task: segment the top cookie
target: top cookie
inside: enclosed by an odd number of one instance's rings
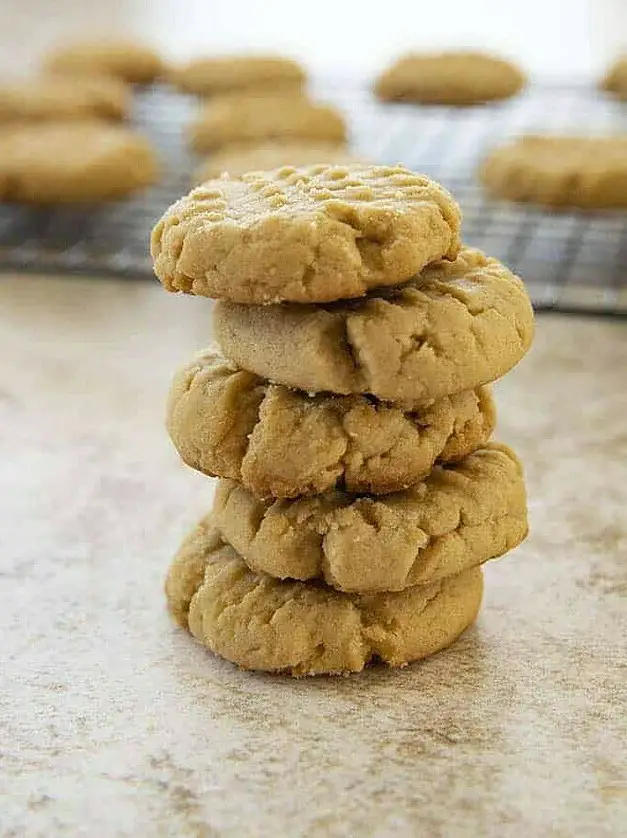
[[[97,118],[101,119],[122,120],[129,115],[131,108],[131,96],[128,86],[115,78],[90,76],[76,78],[60,75],[43,77],[26,82],[19,83],[0,88],[0,122],[11,121],[35,121]]]
[[[153,49],[131,41],[117,40],[105,41],[81,42],[59,48],[51,52],[44,61],[44,66],[50,70],[80,76],[92,74],[115,76],[128,82],[144,84],[154,81],[163,71],[164,67],[162,59]]]
[[[261,55],[236,55],[195,59],[182,66],[173,68],[169,75],[170,81],[182,91],[204,95],[212,95],[229,92],[284,91],[301,91],[307,76],[302,67],[293,60],[279,56]]]
[[[378,78],[375,84],[375,93],[382,100],[395,100],[437,104],[460,105],[477,104],[511,97],[521,89],[526,79],[519,69],[509,62],[491,55],[475,52],[446,52],[435,54],[409,54],[399,59]]]
[[[227,299],[235,302],[265,304],[281,301],[322,302],[361,296],[374,287],[399,284],[441,257],[455,259],[459,249],[460,211],[452,197],[438,183],[401,167],[355,165],[345,166],[286,167],[272,172],[253,172],[236,179],[210,180],[170,207],[152,231],[151,251],[156,274],[168,290]]]
[[[618,98],[622,100],[627,100],[627,57],[621,57],[610,67],[606,75],[601,82],[601,89],[613,94]]]
[[[489,258],[478,250],[463,248],[455,262],[439,261],[400,287],[373,291],[365,299],[341,302],[326,306],[279,305],[262,307],[220,302],[214,306],[214,335],[225,356],[242,368],[270,380],[311,393],[326,391],[342,394],[365,393],[409,409],[494,381],[509,371],[528,351],[533,337],[533,311],[522,281],[495,259]]]

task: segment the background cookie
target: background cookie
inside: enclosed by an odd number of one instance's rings
[[[353,491],[382,493],[401,490],[427,476],[436,461],[459,460],[486,442],[494,431],[495,407],[487,387],[447,397],[414,414],[359,396],[339,397],[327,394],[315,397],[268,382],[229,363],[216,351],[208,348],[177,373],[168,398],[167,423],[171,439],[185,463],[207,474],[235,479],[259,497],[289,497],[326,491],[338,485]]]
[[[254,574],[232,548],[222,544],[205,518],[183,544],[168,574],[166,593],[170,610],[179,624],[215,653],[246,669],[286,672],[295,676],[359,671],[374,658],[394,666],[401,666],[439,651],[452,643],[475,619],[480,607],[483,584],[481,570],[475,567],[458,576],[425,586],[416,586],[401,592],[370,595],[347,595],[325,587],[276,580],[264,574]]]
[[[83,77],[85,74],[110,75],[132,83],[150,83],[163,73],[164,66],[163,61],[153,49],[135,42],[119,40],[104,41],[103,40],[79,42],[55,49],[46,57],[44,65],[47,69]]]
[[[124,83],[112,78],[86,76],[82,78],[65,77],[61,75],[40,78],[29,81],[0,88],[0,122],[11,121],[26,121],[80,119],[96,118],[118,120],[128,117],[131,109],[131,95],[128,87]]]
[[[615,94],[618,99],[627,100],[627,57],[621,57],[611,66],[606,75],[602,80],[600,86],[605,91]]]
[[[510,62],[487,54],[472,52],[447,52],[436,54],[410,54],[401,58],[383,73],[375,82],[375,93],[382,100],[400,100],[426,103],[455,105],[476,104],[510,97],[521,89],[525,81],[523,73]]]
[[[54,203],[109,200],[118,198],[154,182],[158,174],[157,160],[150,144],[141,136],[125,128],[97,122],[51,122],[42,124],[17,126],[5,128],[0,139],[0,200],[39,203]]]
[[[305,498],[260,501],[235,481],[220,480],[211,519],[224,541],[236,549],[251,569],[278,577],[304,580],[322,577],[327,584],[341,591],[366,593],[401,590],[409,586],[434,582],[504,554],[520,543],[527,534],[526,498],[521,466],[513,453],[504,446],[488,445],[454,465],[438,466],[421,482],[402,492],[374,497],[336,491]]]
[[[257,145],[248,144],[227,146],[221,151],[216,152],[199,167],[195,178],[197,183],[201,183],[211,178],[217,178],[226,172],[232,177],[237,177],[251,171],[272,170],[286,166],[299,167],[317,164],[336,165],[346,165],[366,161],[358,160],[357,156],[346,149],[344,145],[331,142],[323,142],[311,143],[304,140],[298,141],[278,141]]]
[[[306,77],[304,69],[293,60],[277,56],[235,56],[227,56],[195,59],[184,65],[172,68],[169,74],[170,81],[182,91],[204,95],[212,95],[231,92],[247,93],[268,91],[299,92],[303,87]]]
[[[169,208],[153,230],[151,246],[155,272],[167,289],[251,303],[265,303],[281,301],[319,302],[363,295],[371,287],[400,283],[440,256],[454,258],[458,251],[461,219],[458,206],[448,192],[428,178],[400,167],[355,165],[290,168],[246,174],[241,178],[207,181]],[[256,339],[260,353],[272,353],[273,335],[260,333]],[[274,378],[272,366],[264,377]]]
[[[396,289],[377,289],[364,299],[315,308],[294,305],[254,306],[220,302],[214,306],[214,335],[225,355],[243,368],[274,381],[309,392],[368,393],[409,409],[495,380],[510,370],[529,349],[533,335],[533,311],[522,282],[499,262],[474,249],[464,248],[455,262],[442,261],[425,268],[419,276]]]
[[[233,144],[261,142],[269,140],[278,140],[343,143],[346,138],[346,129],[343,117],[335,108],[315,103],[301,96],[265,95],[238,97],[230,96],[209,100],[189,130],[190,144],[196,152],[206,152]]]
[[[486,160],[480,172],[481,180],[494,196],[520,202],[532,202],[554,207],[606,208],[627,206],[627,137],[587,137],[525,136],[495,151]]]

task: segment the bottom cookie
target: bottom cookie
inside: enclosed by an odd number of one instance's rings
[[[429,585],[411,587],[400,592],[365,595],[344,594],[317,583],[282,581],[251,571],[236,551],[222,542],[207,516],[185,540],[168,573],[166,589],[169,610],[176,621],[213,652],[245,669],[288,673],[294,676],[359,672],[371,661],[380,660],[392,666],[401,666],[426,657],[448,646],[474,622],[480,607],[483,587],[482,571],[475,568]]]

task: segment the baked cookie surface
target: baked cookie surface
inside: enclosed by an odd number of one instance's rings
[[[383,493],[402,490],[424,478],[436,463],[458,461],[488,441],[495,427],[495,406],[487,387],[446,397],[415,414],[360,396],[335,396],[327,394],[311,397],[303,392],[270,383],[227,362],[214,347],[199,354],[176,374],[168,397],[167,426],[176,449],[186,464],[204,473],[236,480],[258,497],[293,497],[326,491],[337,486],[355,492]]]
[[[0,137],[0,200],[48,204],[53,203],[114,200],[153,183],[158,175],[158,165],[155,153],[147,140],[129,129],[100,122],[47,122],[40,124],[20,125],[5,128]]]
[[[496,260],[470,248],[463,248],[457,260],[434,263],[404,285],[389,289],[379,288],[361,300],[344,301],[317,308],[294,305],[252,306],[220,301],[214,305],[214,335],[223,353],[237,365],[266,379],[310,392],[357,393],[370,394],[408,409],[497,380],[512,368],[529,349],[533,336],[533,311],[522,281]]]
[[[600,85],[601,89],[613,94],[618,98],[622,100],[627,100],[627,55],[618,59],[609,69],[607,73],[601,81]]]
[[[114,78],[89,76],[74,78],[60,75],[37,78],[31,81],[0,87],[0,122],[22,122],[56,120],[89,119],[122,120],[129,116],[131,108],[131,95],[128,86]]]
[[[475,620],[481,604],[483,584],[481,568],[473,568],[457,576],[428,585],[409,588],[401,592],[369,595],[348,595],[320,585],[280,581],[264,574],[252,573],[237,552],[222,542],[207,517],[187,538],[170,568],[166,583],[166,594],[170,612],[176,621],[213,652],[245,669],[285,672],[294,676],[359,672],[372,660],[380,660],[392,666],[401,666],[428,656],[448,646]]]
[[[49,53],[44,62],[46,68],[55,72],[80,76],[92,74],[100,74],[114,76],[132,83],[150,83],[161,75],[164,69],[164,63],[156,51],[149,47],[132,41],[120,40],[99,40],[73,43],[56,49]]]
[[[169,208],[153,230],[151,245],[155,273],[167,289],[243,302],[265,304],[278,301],[321,302],[364,295],[370,287],[400,283],[440,257],[454,258],[458,251],[461,219],[458,206],[446,190],[432,180],[400,167],[356,165],[346,166],[316,166],[249,173],[240,178],[225,178],[205,182]],[[270,334],[260,341],[259,352],[272,351]],[[262,345],[267,338],[271,346]]]
[[[513,453],[504,446],[490,444],[453,465],[436,466],[423,481],[402,492],[377,496],[366,496],[337,491],[294,500],[258,500],[238,483],[223,480],[218,484],[211,521],[223,539],[237,551],[252,570],[283,579],[323,579],[326,584],[341,591],[367,593],[402,590],[410,586],[438,581],[500,556],[517,546],[527,535],[526,497],[521,465]]]
[[[182,91],[207,96],[228,93],[248,93],[269,91],[298,92],[302,90],[306,79],[305,71],[297,62],[280,56],[264,55],[245,55],[202,58],[194,59],[183,65],[172,68],[169,74],[170,81]]]
[[[488,54],[473,52],[446,52],[435,54],[409,54],[401,58],[385,71],[375,82],[375,92],[380,99],[392,101],[409,101],[423,103],[458,105],[478,104],[511,97],[523,87],[525,80],[523,73],[510,62]]]
[[[341,144],[320,142],[312,143],[302,141],[268,143],[259,145],[247,144],[233,146],[229,145],[213,154],[197,169],[196,182],[201,183],[209,179],[218,178],[226,172],[232,177],[238,177],[248,172],[281,168],[286,166],[301,167],[317,164],[336,165],[347,165],[360,162],[356,154],[352,153]]]
[[[346,127],[342,115],[333,107],[313,102],[300,95],[264,95],[260,96],[222,96],[208,101],[189,130],[189,137],[192,148],[197,152],[202,153],[236,144],[261,142],[275,140],[343,143],[346,138]]]
[[[492,195],[514,201],[535,203],[552,207],[573,207],[585,209],[627,207],[627,137],[618,136],[604,137],[536,136],[528,135],[496,150],[487,158],[480,172],[480,178]]]

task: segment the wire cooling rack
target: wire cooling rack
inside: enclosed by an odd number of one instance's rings
[[[627,212],[549,212],[530,207],[489,200],[475,180],[476,168],[490,148],[521,132],[626,133],[627,107],[584,85],[531,86],[524,94],[501,104],[469,108],[430,107],[377,103],[365,88],[354,84],[319,84],[314,87],[313,94],[342,108],[349,121],[354,151],[382,162],[401,163],[432,176],[444,183],[461,203],[464,214],[464,239],[505,262],[525,280],[536,308],[627,315]],[[152,139],[162,158],[163,176],[159,184],[131,200],[101,207],[36,209],[23,206],[0,206],[0,270],[108,275],[133,278],[153,278],[148,252],[149,231],[166,206],[189,189],[198,162],[186,149],[182,130],[193,115],[197,102],[163,86],[137,92],[133,123]]]

